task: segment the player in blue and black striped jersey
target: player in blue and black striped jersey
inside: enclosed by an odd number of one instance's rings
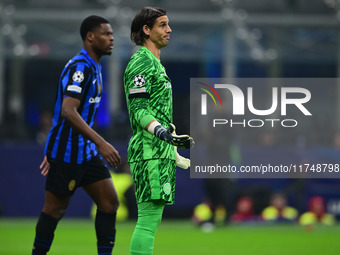
[[[97,206],[95,224],[98,254],[111,254],[115,240],[115,231],[116,211],[119,203],[116,191],[113,185],[110,174],[106,166],[105,161],[111,166],[116,167],[121,161],[119,154],[113,146],[107,142],[97,133],[92,128],[101,98],[103,87],[100,60],[103,55],[110,55],[112,51],[114,38],[111,26],[107,20],[98,16],[89,16],[82,22],[80,31],[83,42],[83,47],[80,52],[67,63],[61,75],[56,100],[51,129],[47,138],[44,159],[40,166],[42,175],[47,176],[45,191],[45,202],[36,226],[36,234],[32,254],[38,255],[48,253],[54,237],[54,232],[59,221],[63,217],[71,198],[77,188],[82,187],[94,201]]]

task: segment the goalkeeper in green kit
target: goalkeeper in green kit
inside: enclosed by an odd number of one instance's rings
[[[153,254],[154,237],[161,220],[165,204],[173,204],[175,195],[176,165],[185,169],[190,166],[190,160],[181,156],[177,152],[177,147],[187,149],[191,148],[195,143],[189,135],[177,135],[173,123],[172,89],[171,82],[160,61],[160,50],[169,43],[171,30],[165,9],[150,7],[143,7],[136,15],[131,26],[131,40],[141,48],[131,57],[124,74],[124,82],[127,104],[133,135],[129,142],[128,153],[128,160],[135,186],[135,192],[138,209],[138,220],[131,240],[130,251],[132,255],[144,255]]]

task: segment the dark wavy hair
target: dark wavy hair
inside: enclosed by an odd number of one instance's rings
[[[158,7],[145,7],[138,11],[138,12],[134,18],[131,25],[131,32],[130,37],[132,42],[133,42],[137,45],[142,45],[144,42],[149,36],[144,33],[143,30],[143,26],[146,25],[151,29],[152,29],[155,23],[155,21],[158,17],[165,16],[167,11],[163,9]]]
[[[94,15],[91,15],[83,20],[80,27],[80,32],[82,40],[84,41],[88,32],[93,32],[96,28],[100,27],[101,24],[105,24],[109,23],[109,21],[102,17]]]

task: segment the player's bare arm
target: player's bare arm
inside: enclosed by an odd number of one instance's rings
[[[96,144],[99,152],[108,163],[110,166],[117,167],[121,162],[120,156],[118,152],[111,144],[107,142],[96,132],[84,121],[80,115],[77,110],[80,104],[80,100],[70,97],[64,97],[62,105],[61,116],[70,123],[72,127],[78,131],[81,134]]]

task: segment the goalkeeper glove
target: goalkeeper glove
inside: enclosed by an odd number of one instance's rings
[[[194,146],[194,142],[193,138],[188,135],[177,135],[176,133],[172,134],[172,133],[175,129],[174,125],[170,123],[169,129],[165,129],[158,121],[153,121],[149,126],[147,130],[151,133],[153,134],[160,139],[166,141],[166,142],[179,148],[185,149],[189,149],[193,147]]]
[[[188,169],[190,166],[190,159],[184,157],[178,154],[180,153],[177,152],[177,148],[178,147],[174,146],[176,161],[176,165],[181,168],[184,169]]]
[[[178,147],[174,146],[176,161],[176,165],[181,168],[184,169],[188,169],[190,166],[190,159],[184,157],[178,154],[180,153],[177,152],[177,148]],[[171,124],[170,125],[172,128],[173,129],[171,133],[173,135],[177,135],[175,131],[175,125]]]

